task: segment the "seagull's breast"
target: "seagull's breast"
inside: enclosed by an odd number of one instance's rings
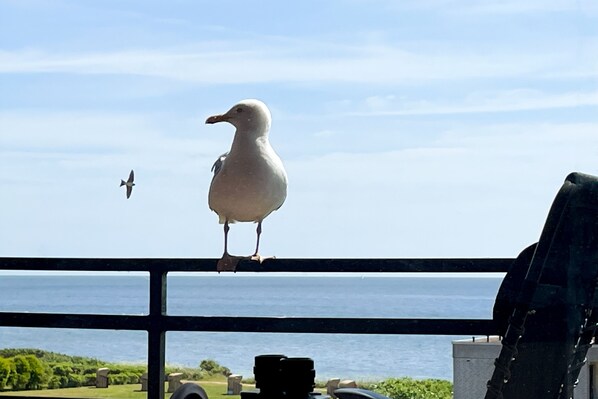
[[[221,224],[226,220],[244,222],[261,221],[272,212],[281,207],[286,198],[287,188],[287,176],[281,160],[268,143],[238,152],[232,150],[225,160],[220,171],[214,177],[211,184],[208,197],[209,206],[220,216]]]

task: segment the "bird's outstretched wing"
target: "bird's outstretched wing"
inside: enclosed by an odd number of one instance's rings
[[[132,169],[131,171],[127,182],[132,183],[134,180],[134,172]]]
[[[126,188],[126,195],[127,199],[129,199],[132,192],[132,186],[127,185]]]
[[[227,152],[223,154],[219,156],[219,157],[215,162],[212,167],[211,170],[214,174],[214,177],[218,174],[222,167],[224,163],[227,156],[228,156],[228,152]]]

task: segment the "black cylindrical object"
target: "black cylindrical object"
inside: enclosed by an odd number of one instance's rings
[[[285,397],[294,399],[305,398],[311,393],[312,393],[315,386],[315,375],[314,362],[311,358],[299,357],[294,358],[285,358],[280,360],[280,371],[281,379],[283,382],[283,390]]]
[[[315,396],[325,399],[330,397],[313,392],[315,385],[315,375],[314,362],[311,358],[301,357],[289,358],[283,355],[275,354],[270,355],[260,355],[255,357],[254,370],[255,381],[257,390],[247,392],[245,391],[241,392],[241,399],[310,399]]]
[[[255,357],[254,370],[254,375],[256,384],[256,388],[260,388],[260,396],[266,398],[280,398],[283,394],[283,381],[281,377],[281,359],[286,359],[286,356],[277,354],[271,354],[267,355],[260,355]]]

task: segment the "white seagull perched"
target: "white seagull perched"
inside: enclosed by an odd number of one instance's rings
[[[224,114],[211,116],[206,121],[207,125],[225,121],[235,126],[236,130],[230,151],[220,156],[212,167],[214,174],[209,190],[208,201],[210,209],[218,214],[220,224],[224,224],[224,253],[217,266],[218,271],[234,271],[238,262],[244,257],[232,256],[228,253],[227,242],[230,223],[241,222],[257,222],[257,238],[255,252],[249,259],[262,262],[264,258],[258,254],[262,222],[268,215],[282,206],[287,196],[287,176],[281,160],[272,148],[268,139],[271,122],[271,115],[266,105],[259,100],[249,99],[241,101]]]

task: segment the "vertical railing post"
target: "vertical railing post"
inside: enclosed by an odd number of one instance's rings
[[[165,365],[165,332],[163,328],[162,320],[166,313],[167,272],[160,270],[150,270],[149,303],[148,352],[148,399],[164,399]]]

